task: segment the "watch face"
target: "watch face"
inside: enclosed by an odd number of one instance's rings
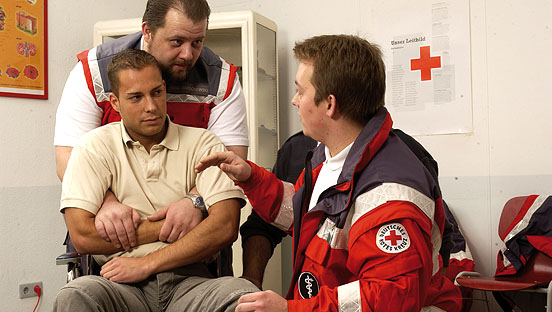
[[[196,197],[194,201],[194,206],[197,207],[204,207],[205,205],[202,197]]]
[[[195,208],[200,208],[205,207],[205,205],[202,197],[194,194],[189,194],[185,196],[191,199],[193,204]]]

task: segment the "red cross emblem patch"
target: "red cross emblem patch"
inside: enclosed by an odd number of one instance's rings
[[[408,234],[405,228],[399,223],[392,223],[381,226],[376,236],[376,244],[379,249],[387,253],[399,253],[407,249],[410,245],[410,239]]]

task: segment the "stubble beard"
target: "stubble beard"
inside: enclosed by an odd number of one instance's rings
[[[171,67],[176,64],[173,63],[168,66],[162,66],[161,70],[162,72],[162,76],[165,81],[168,85],[174,84],[178,84],[184,82],[187,78],[190,71],[191,70],[180,70],[176,71],[171,68]],[[181,65],[186,66],[190,68],[191,68],[191,64],[178,64]]]

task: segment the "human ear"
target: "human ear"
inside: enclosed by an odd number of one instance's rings
[[[327,98],[327,113],[328,117],[332,118],[335,117],[338,111],[337,106],[337,101],[334,95],[330,94]]]
[[[145,42],[149,44],[149,43],[151,40],[152,34],[151,30],[147,24],[148,23],[143,22],[141,27],[142,35],[143,37]]]
[[[116,111],[120,113],[119,108],[119,101],[117,97],[114,93],[110,93],[109,98],[110,103],[113,109]]]

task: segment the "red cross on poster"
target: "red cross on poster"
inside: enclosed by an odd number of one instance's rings
[[[420,57],[416,59],[411,59],[410,62],[412,71],[416,70],[420,70],[421,74],[421,81],[431,80],[431,70],[434,68],[441,68],[441,60],[440,56],[430,56],[430,46],[421,46],[420,49]]]

